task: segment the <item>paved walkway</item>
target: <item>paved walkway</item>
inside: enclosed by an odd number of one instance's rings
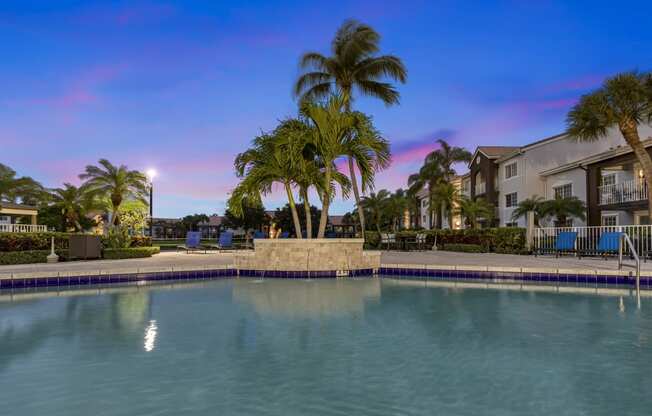
[[[383,252],[381,258],[382,264],[399,264],[463,266],[510,267],[599,270],[618,270],[617,259],[606,260],[585,258],[581,260],[573,257],[556,258],[549,256],[538,257],[484,253],[463,253],[436,251],[425,252]],[[163,252],[150,258],[136,259],[79,261],[50,264],[37,264],[0,266],[0,277],[15,273],[80,272],[113,271],[118,272],[129,269],[140,269],[173,268],[179,270],[186,268],[202,268],[221,267],[233,264],[233,253],[207,253]],[[652,262],[642,263],[642,270],[652,271]]]

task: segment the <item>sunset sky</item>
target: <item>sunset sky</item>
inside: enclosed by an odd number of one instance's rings
[[[605,77],[620,71],[652,69],[651,3],[579,1],[430,2],[248,1],[124,1],[120,2],[3,0],[0,4],[0,162],[53,188],[65,182],[78,183],[77,176],[86,165],[102,158],[137,169],[157,168],[155,217],[176,217],[194,213],[223,213],[228,192],[236,185],[232,163],[235,154],[244,150],[256,133],[274,128],[277,120],[296,114],[296,103],[291,94],[299,56],[310,49],[328,54],[330,41],[339,24],[351,17],[371,25],[382,35],[381,52],[399,55],[408,68],[408,83],[399,86],[401,105],[387,108],[373,99],[358,98],[353,106],[372,115],[378,128],[391,141],[394,156],[391,168],[377,176],[377,188],[405,187],[407,175],[416,171],[438,137],[472,150],[477,145],[520,145],[564,131],[566,112],[582,94],[598,86]],[[265,199],[268,209],[284,204],[282,192]],[[332,213],[344,213],[352,208],[351,201],[336,201]]]

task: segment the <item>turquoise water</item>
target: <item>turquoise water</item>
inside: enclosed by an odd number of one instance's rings
[[[410,415],[652,415],[652,303],[644,298],[641,312],[626,298],[624,312],[620,312],[617,297],[483,290],[416,287],[379,279],[302,281],[243,279],[207,282],[193,285],[133,287],[106,294],[63,292],[58,296],[0,302],[0,401],[4,415]]]

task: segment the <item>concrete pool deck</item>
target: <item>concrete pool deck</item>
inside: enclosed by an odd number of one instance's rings
[[[538,269],[555,269],[591,272],[618,272],[617,260],[613,258],[607,260],[587,258],[579,259],[572,257],[555,258],[554,256],[531,256],[485,253],[464,253],[435,251],[413,252],[382,251],[381,264],[386,267],[411,266],[441,266],[445,268],[454,267],[458,269],[499,268],[521,269],[524,271]],[[0,266],[0,277],[8,277],[15,275],[37,274],[42,276],[49,274],[82,273],[97,274],[196,270],[234,267],[234,252],[208,253],[163,252],[150,258],[115,260],[100,260],[65,262],[53,264],[33,264]],[[652,275],[652,262],[640,263],[644,275]],[[630,272],[632,268],[624,268],[624,272]]]

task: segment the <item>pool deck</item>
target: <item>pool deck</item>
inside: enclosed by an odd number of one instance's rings
[[[604,271],[617,272],[618,268],[617,260],[613,258],[608,260],[587,258],[579,259],[572,257],[555,258],[554,256],[529,256],[483,253],[462,253],[437,251],[409,252],[386,251],[382,253],[381,261],[384,267],[413,266],[441,266],[446,269],[454,267],[459,270],[485,268],[507,268],[518,271],[523,271],[547,269],[584,271],[597,273]],[[0,266],[0,277],[32,274],[45,275],[49,274],[82,273],[96,274],[195,270],[233,267],[234,252],[208,253],[163,252],[150,258],[138,259],[80,261],[51,264],[35,264]],[[652,262],[641,263],[643,274],[652,276]],[[633,269],[625,268],[626,272]]]

